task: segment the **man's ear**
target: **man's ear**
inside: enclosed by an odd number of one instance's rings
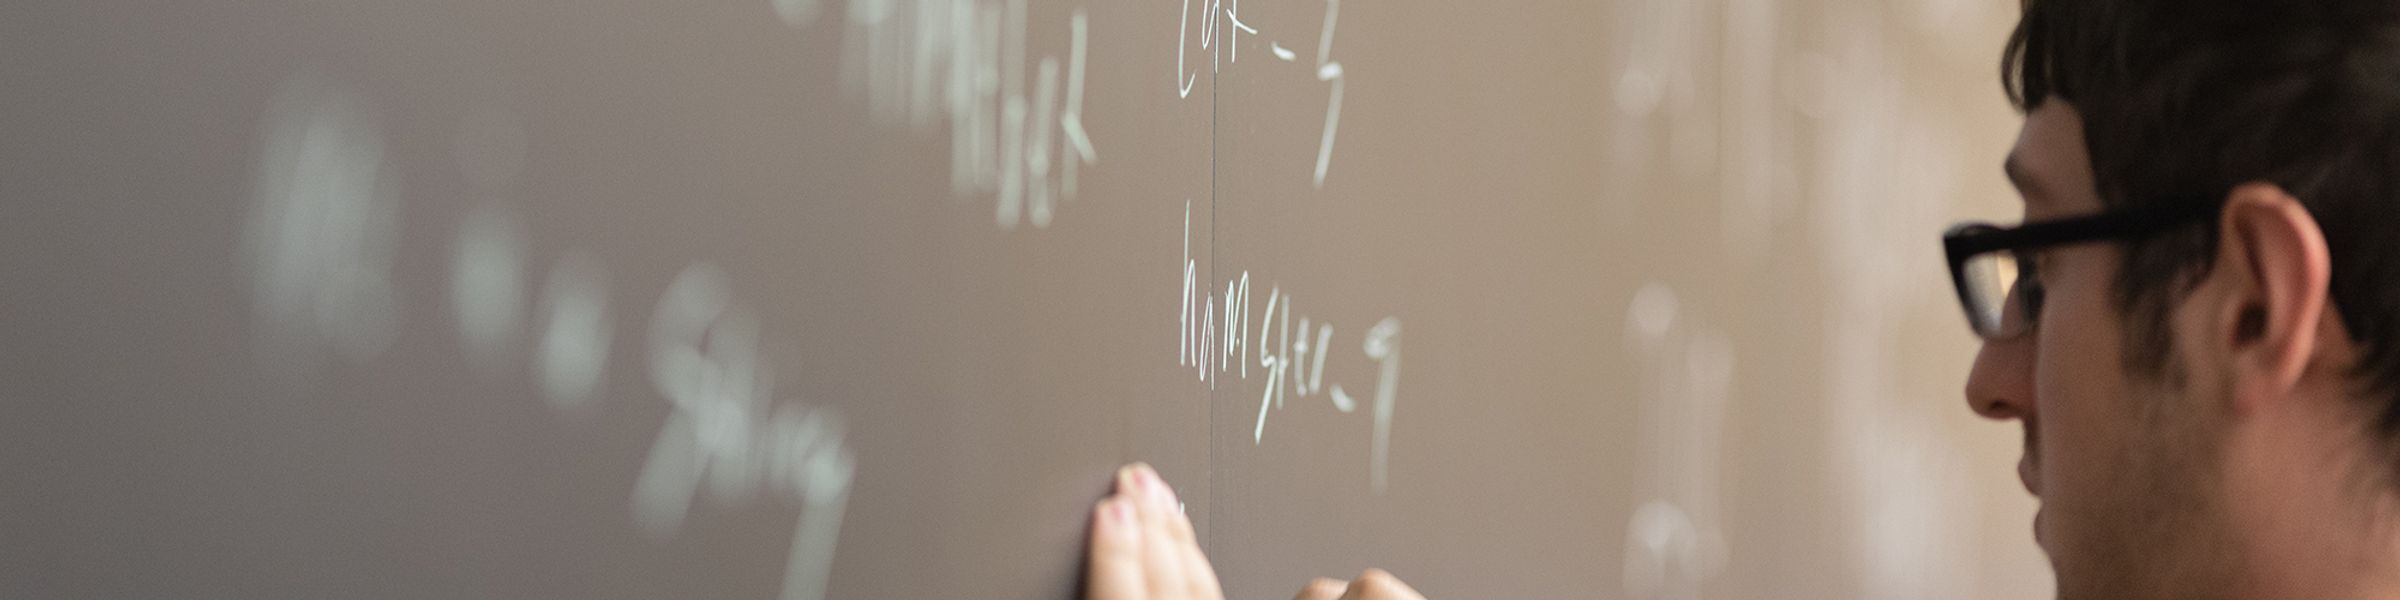
[[[2233,188],[2219,217],[2219,246],[2216,261],[2204,286],[2216,288],[2206,328],[2231,369],[2235,408],[2244,411],[2260,408],[2256,403],[2282,397],[2298,384],[2316,353],[2321,320],[2329,303],[2327,293],[2330,272],[2329,253],[2320,227],[2299,201],[2277,185],[2255,181]]]

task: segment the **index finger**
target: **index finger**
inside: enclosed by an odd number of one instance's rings
[[[1093,510],[1087,568],[1085,598],[1092,600],[1132,600],[1146,597],[1142,560],[1142,541],[1131,503],[1121,495],[1113,495],[1097,503]]]

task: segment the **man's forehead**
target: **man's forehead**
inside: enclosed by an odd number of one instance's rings
[[[2029,208],[2045,206],[2063,208],[2059,203],[2077,204],[2069,196],[2087,196],[2075,192],[2090,190],[2089,164],[2079,116],[2072,106],[2060,101],[2050,101],[2027,114],[2015,145],[2004,162],[2003,169]]]

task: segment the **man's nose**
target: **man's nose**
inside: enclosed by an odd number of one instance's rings
[[[1965,396],[1970,409],[1977,414],[1989,419],[2004,420],[2028,418],[2034,411],[2032,382],[2031,335],[2009,340],[1984,342],[1975,359],[1965,386]]]

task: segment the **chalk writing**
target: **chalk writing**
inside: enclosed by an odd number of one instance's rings
[[[843,442],[839,418],[823,410],[798,411],[789,403],[767,410],[774,385],[772,368],[761,360],[759,320],[733,298],[728,277],[715,266],[700,262],[681,271],[660,299],[650,327],[652,381],[675,409],[661,429],[636,483],[633,505],[636,521],[657,535],[675,533],[704,482],[714,498],[745,501],[764,489],[801,500],[804,515],[795,527],[785,578],[784,599],[821,599],[855,463]]]
[[[540,385],[546,399],[555,409],[570,409],[586,404],[593,398],[603,374],[613,331],[607,301],[608,273],[596,257],[582,251],[571,251],[557,260],[543,288],[545,331],[538,346]]]
[[[399,332],[401,311],[392,281],[395,248],[400,234],[398,178],[387,173],[383,138],[372,114],[358,98],[313,74],[300,74],[280,83],[270,101],[254,199],[241,250],[249,265],[263,362],[288,379],[308,368],[285,370],[294,364],[312,363],[327,348],[351,360],[364,361],[379,357]]]
[[[1346,415],[1355,411],[1358,404],[1339,383],[1326,384],[1326,357],[1333,352],[1335,325],[1295,310],[1297,299],[1278,285],[1270,284],[1263,309],[1254,313],[1252,278],[1248,271],[1226,280],[1221,295],[1199,283],[1196,260],[1190,254],[1190,206],[1186,206],[1182,292],[1179,302],[1178,364],[1193,368],[1199,379],[1214,388],[1226,373],[1247,380],[1254,353],[1264,379],[1253,429],[1253,445],[1263,444],[1269,413],[1285,408],[1290,397],[1309,398],[1323,395],[1335,410]],[[1360,350],[1378,365],[1371,419],[1369,466],[1371,485],[1378,494],[1387,488],[1390,425],[1396,402],[1401,353],[1401,321],[1395,317],[1383,319],[1368,329]],[[1250,326],[1253,313],[1259,316],[1255,334]]]
[[[864,96],[871,115],[879,123],[928,128],[939,118],[951,128],[951,186],[957,195],[992,194],[996,224],[1010,230],[1022,223],[1049,227],[1060,202],[1077,196],[1079,169],[1097,162],[1098,153],[1082,118],[1090,31],[1087,13],[1078,7],[1069,18],[1070,47],[1064,66],[1054,54],[1034,63],[1030,90],[1026,80],[1029,27],[1026,0],[1010,0],[996,5],[966,0],[850,0],[844,25],[841,58],[843,87]],[[814,3],[779,0],[775,7],[795,28],[814,25]]]
[[[1326,13],[1321,25],[1313,77],[1329,86],[1326,111],[1311,183],[1321,189],[1326,181],[1340,120],[1345,72],[1343,65],[1332,57],[1332,46],[1339,14],[1339,0],[1326,0]],[[1239,35],[1245,33],[1260,37],[1259,29],[1242,20],[1239,13],[1239,0],[1201,0],[1198,46],[1210,54],[1211,73],[1218,72],[1222,63],[1239,63]],[[1197,72],[1188,72],[1185,51],[1192,44],[1192,0],[1184,0],[1179,23],[1176,83],[1179,98],[1188,98],[1197,77]],[[1298,54],[1271,39],[1268,43],[1271,54],[1283,62],[1296,62]]]
[[[660,298],[648,334],[651,380],[673,410],[653,441],[630,498],[635,524],[656,535],[674,535],[703,487],[714,499],[744,503],[765,492],[800,503],[780,596],[786,600],[823,599],[855,466],[839,415],[827,407],[808,409],[789,399],[773,403],[774,373],[762,355],[762,323],[733,295],[730,277],[710,263],[695,263],[679,273]],[[298,75],[282,85],[267,115],[261,172],[242,251],[250,264],[265,368],[305,374],[320,346],[356,363],[371,363],[394,341],[399,311],[391,275],[400,218],[389,161],[366,103],[319,79]],[[523,226],[505,204],[496,201],[471,208],[458,227],[451,255],[450,299],[467,365],[532,364],[546,403],[559,411],[584,407],[600,395],[612,336],[606,265],[590,253],[570,249],[552,267],[541,290],[540,339],[531,362],[510,356],[524,328],[529,245]],[[463,174],[476,187],[496,187],[513,175],[514,167],[494,168],[490,163],[513,161],[512,135],[482,136],[473,130],[515,122],[502,117],[471,128],[466,137],[498,139],[461,144]]]
[[[497,206],[484,205],[471,210],[460,226],[453,254],[451,298],[463,351],[469,365],[482,371],[487,376],[505,368],[514,332],[521,326],[524,289],[524,257],[526,250],[521,227],[512,215]]]

